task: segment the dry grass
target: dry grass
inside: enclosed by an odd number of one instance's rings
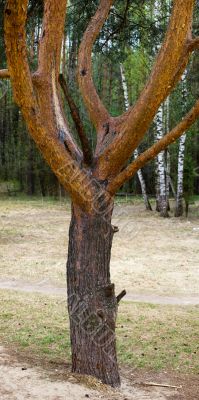
[[[198,249],[199,227],[198,219],[199,211],[199,202],[192,206],[190,216],[188,220],[184,218],[178,219],[172,217],[166,220],[160,218],[158,214],[144,211],[144,204],[134,200],[134,203],[117,203],[113,223],[119,226],[120,232],[114,238],[111,263],[112,279],[116,284],[117,292],[125,287],[129,293],[186,296],[197,295],[199,287],[199,262]],[[41,282],[57,286],[65,286],[65,269],[68,240],[68,230],[70,218],[70,204],[50,201],[30,200],[7,199],[0,201],[0,277],[11,279],[21,279],[26,281]]]

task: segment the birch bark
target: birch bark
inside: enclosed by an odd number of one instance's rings
[[[176,200],[175,217],[179,217],[183,215],[183,183],[184,163],[185,156],[186,138],[186,133],[185,133],[180,137],[179,142],[178,165],[178,169],[177,190]],[[187,85],[186,81],[187,77],[187,70],[184,71],[182,78],[182,104],[183,112],[186,108],[187,98],[188,93],[187,92]]]
[[[146,209],[151,211],[152,209],[147,193],[146,185],[142,172],[141,168],[137,173],[141,188],[142,194],[146,208]],[[126,80],[124,68],[122,64],[120,64],[120,68],[122,83],[123,90],[124,96],[124,102],[126,111],[130,108],[128,92],[127,82]],[[138,150],[137,148],[134,152],[134,156],[135,160],[139,155]]]
[[[167,175],[166,160],[166,152],[162,151],[158,156],[156,160],[156,169],[155,173],[156,179],[156,210],[160,213],[162,217],[168,217],[168,188],[167,179],[168,173]],[[165,103],[160,106],[156,115],[155,120],[156,129],[155,138],[156,142],[162,139],[164,135],[164,109],[167,105],[168,100],[166,100]],[[154,8],[154,14],[155,24],[158,29],[159,23],[158,19],[161,11],[159,1],[155,1]],[[153,51],[158,52],[160,48],[159,44]]]

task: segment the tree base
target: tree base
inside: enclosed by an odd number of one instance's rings
[[[107,216],[95,215],[88,215],[75,206],[73,209],[69,235],[69,248],[67,268],[68,306],[70,321],[70,327],[72,354],[72,371],[76,373],[91,375],[99,379],[104,383],[116,387],[120,386],[120,379],[118,369],[116,351],[115,326],[117,311],[117,299],[115,295],[114,285],[110,280],[110,258],[113,234],[114,230],[111,224],[111,218],[112,210]]]

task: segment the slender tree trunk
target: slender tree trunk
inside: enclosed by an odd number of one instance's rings
[[[167,207],[168,211],[170,211],[170,205],[169,201],[170,193],[170,186],[171,180],[170,175],[171,169],[171,165],[170,152],[168,148],[165,152],[166,158],[166,191]]]
[[[72,44],[69,55],[68,66],[68,79],[69,85],[70,87],[71,83],[76,81],[75,77],[76,72],[77,54],[77,39],[74,32],[73,31],[72,38]]]
[[[139,180],[141,186],[142,194],[147,211],[148,210],[152,211],[152,208],[147,194],[146,185],[143,175],[141,170],[140,170],[137,172]],[[137,148],[134,152],[134,154],[135,160],[139,155]]]
[[[165,151],[166,167],[165,165],[166,175],[166,191],[167,207],[169,212],[170,210],[170,206],[169,202],[170,192],[171,179],[170,175],[171,171],[171,163],[170,150],[168,147]],[[169,95],[164,104],[165,108],[165,134],[170,131],[169,130],[170,126],[169,127],[170,112],[169,108],[170,104],[170,100]]]
[[[176,203],[175,216],[178,217],[182,216],[183,214],[183,181],[184,161],[185,148],[186,138],[186,134],[185,134],[181,136],[179,143],[178,165],[178,177],[177,190]]]
[[[143,175],[141,170],[140,170],[137,172],[141,188],[142,194],[147,211],[148,210],[152,211],[152,208],[147,194],[146,185]],[[122,64],[120,64],[120,69],[122,81],[122,84],[124,95],[125,109],[128,110],[130,105],[129,102],[128,90],[127,83],[125,75],[124,68]],[[134,152],[134,154],[135,160],[139,155],[138,150],[137,148]]]
[[[179,142],[178,164],[178,174],[177,187],[176,204],[175,213],[175,217],[179,217],[183,215],[183,184],[184,164],[185,152],[186,138],[186,134],[185,134],[180,137]],[[187,71],[185,71],[182,77],[182,96],[183,108],[182,106],[183,112],[186,108],[187,96],[187,92],[186,81]]]
[[[165,151],[163,151],[157,156],[156,167],[156,210],[160,213],[162,217],[168,217],[168,198],[167,196],[168,190],[166,179],[166,164]],[[156,115],[156,142],[162,139],[164,135],[164,107],[165,105],[167,110],[166,99],[165,103],[160,106]],[[159,18],[162,14],[162,3],[156,0],[154,4],[153,17],[155,20],[155,24],[158,29],[160,28]],[[156,53],[160,50],[160,45],[154,46],[154,52]]]
[[[120,381],[117,364],[115,332],[115,326],[117,311],[117,298],[115,297],[114,284],[111,283],[110,276],[110,263],[111,249],[114,230],[111,224],[112,207],[105,217],[98,214],[94,215],[89,215],[80,210],[76,205],[72,205],[72,216],[69,233],[69,246],[67,268],[68,308],[70,320],[70,328],[72,352],[72,371],[78,373],[92,375],[100,379],[105,383],[114,386],[120,386]]]
[[[157,208],[156,206],[157,211],[159,211],[163,217],[168,217],[168,208],[167,193],[166,184],[165,163],[165,151],[161,151],[158,155],[156,163],[156,200]],[[156,116],[156,140],[158,141],[162,139],[163,135],[163,107],[161,106],[158,111],[157,115]]]
[[[35,194],[35,180],[34,161],[34,152],[33,143],[31,138],[29,138],[28,151],[28,160],[26,176],[27,176],[27,194],[30,195],[30,196]]]

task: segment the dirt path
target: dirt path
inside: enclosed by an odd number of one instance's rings
[[[51,400],[82,400],[86,398],[93,400],[103,399],[110,400],[166,400],[177,399],[175,400],[187,399],[183,393],[183,386],[179,389],[158,387],[147,387],[138,385],[137,379],[132,382],[128,379],[123,377],[122,385],[120,390],[113,390],[108,388],[97,381],[93,381],[93,389],[90,388],[92,378],[83,384],[78,383],[78,379],[74,375],[62,376],[63,371],[54,370],[54,371],[45,370],[40,367],[30,367],[28,363],[20,363],[15,355],[10,354],[4,347],[0,347],[0,396],[1,400]],[[169,383],[169,378],[164,375],[164,383]],[[195,397],[190,397],[189,400],[195,399]]]
[[[175,296],[169,296],[147,295],[135,294],[127,293],[123,300],[128,301],[148,303],[154,304],[173,305],[179,305],[183,306],[194,305],[199,305],[199,297],[195,296],[188,296],[184,297],[180,296],[179,297]],[[44,294],[53,295],[61,295],[66,296],[66,288],[56,287],[48,285],[44,285],[43,282],[34,283],[17,280],[0,280],[0,289],[4,289],[20,291],[27,292],[36,292]]]
[[[112,282],[116,284],[116,292],[118,293],[125,288],[129,294],[145,296],[158,296],[186,298],[198,296],[199,290],[199,227],[198,223],[199,205],[195,206],[190,214],[189,220],[172,218],[162,220],[157,213],[145,212],[142,204],[132,205],[116,205],[114,212],[113,224],[119,227],[119,232],[115,235],[112,248],[111,269]],[[12,200],[7,202],[0,201],[0,279],[5,280],[15,279],[35,283],[45,280],[45,286],[65,287],[65,273],[66,255],[68,243],[68,230],[70,219],[70,206],[61,206],[27,202],[22,203]]]

